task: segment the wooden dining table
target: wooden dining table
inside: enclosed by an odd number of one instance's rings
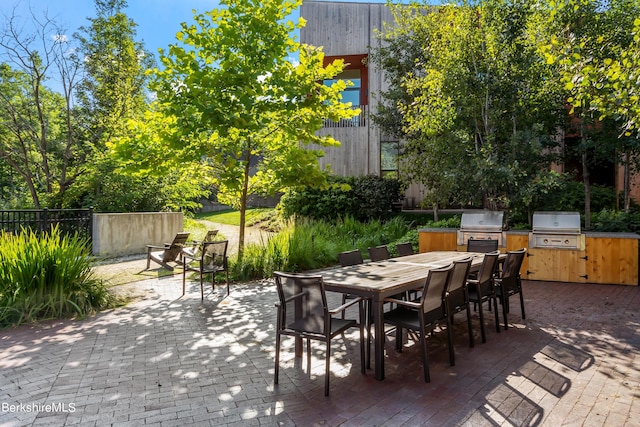
[[[485,253],[449,251],[434,251],[388,259],[383,261],[369,262],[352,266],[322,270],[317,273],[322,275],[326,290],[370,298],[372,302],[371,307],[373,312],[375,379],[384,380],[384,326],[383,311],[384,299],[403,292],[423,286],[430,270],[445,267],[458,260],[471,257],[472,261],[471,271],[477,271],[482,263]]]

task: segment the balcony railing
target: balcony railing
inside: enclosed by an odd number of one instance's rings
[[[334,121],[329,119],[325,119],[323,125],[324,128],[344,128],[359,127],[363,127],[367,125],[367,121],[368,105],[354,105],[352,109],[360,109],[360,113],[356,116],[349,119],[342,119],[338,121]]]

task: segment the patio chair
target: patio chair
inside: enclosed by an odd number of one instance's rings
[[[407,329],[418,333],[422,354],[424,377],[425,382],[430,382],[430,377],[427,356],[427,345],[426,341],[427,333],[433,331],[437,325],[444,321],[450,329],[449,319],[445,312],[443,297],[448,278],[453,268],[453,265],[445,268],[430,270],[419,301],[411,301],[389,298],[384,302],[391,302],[398,305],[394,309],[384,314],[384,323],[396,326],[396,351],[402,351],[402,330]],[[450,339],[448,345],[452,347]]]
[[[382,246],[370,247],[368,249],[369,256],[372,262],[386,260],[391,258],[388,248],[384,245],[380,245]]]
[[[498,250],[498,239],[475,239],[469,238],[467,242],[467,252],[474,252],[487,253],[492,252]]]
[[[412,244],[409,242],[403,242],[405,243],[400,243],[396,245],[396,249],[398,253],[398,256],[405,256],[412,255],[416,252],[414,252]]]
[[[469,339],[469,346],[473,348],[474,344],[470,306],[467,287],[467,279],[472,261],[471,257],[461,260],[453,262],[453,268],[448,278],[444,296],[446,314],[449,318],[449,323],[450,327],[447,329],[449,344],[450,360],[451,367],[455,365],[455,356],[453,344],[453,320],[455,314],[466,310],[466,314]]]
[[[338,256],[341,267],[356,265],[364,263],[364,261],[361,252],[356,249],[355,250],[347,251],[339,253]]]
[[[274,384],[278,384],[279,378],[279,364],[281,341],[283,335],[306,339],[307,355],[307,367],[309,374],[311,370],[311,340],[323,341],[326,345],[325,364],[325,396],[329,396],[329,389],[331,350],[331,342],[333,338],[343,333],[350,328],[358,327],[360,335],[360,354],[361,372],[365,374],[364,328],[363,330],[364,307],[362,298],[355,298],[348,303],[334,309],[328,308],[322,275],[307,275],[276,272],[274,274],[279,301],[276,305],[277,310],[276,346]],[[359,308],[359,321],[333,317],[356,303]]]
[[[226,278],[227,296],[230,293],[229,284],[228,262],[226,254],[228,245],[228,240],[223,241],[209,242],[204,242],[202,251],[199,257],[192,257],[183,253],[183,296],[185,295],[186,287],[186,272],[191,271],[198,272],[201,291],[201,299],[204,300],[203,277],[206,274],[212,274],[212,289],[215,290],[215,277],[218,272],[225,272]]]
[[[357,249],[354,250],[342,252],[338,254],[339,261],[341,266],[344,267],[363,264],[364,262],[361,252]],[[371,300],[366,298],[366,309],[365,307],[367,337],[368,345],[366,346],[367,352],[367,368],[370,368],[370,350],[371,324]],[[358,296],[350,294],[342,293],[342,304],[345,304],[348,299],[358,298]],[[342,318],[345,319],[345,313],[343,310],[342,314]]]
[[[192,246],[183,248],[183,253],[191,257],[195,257],[199,256],[201,252],[203,247],[203,243],[208,242],[213,242],[218,233],[218,230],[208,230],[205,236],[202,240],[195,240],[188,243]]]
[[[477,278],[468,278],[467,282],[469,301],[477,304],[479,308],[479,314],[482,342],[485,343],[486,339],[484,324],[483,303],[493,301],[496,327],[497,332],[500,332],[500,328],[497,307],[496,295],[494,283],[494,276],[498,263],[498,259],[499,251],[485,253]]]
[[[174,271],[174,267],[168,263],[173,263],[180,264],[181,262],[180,255],[185,244],[189,236],[189,232],[178,232],[171,243],[166,243],[162,246],[154,245],[147,245],[147,264],[146,269],[150,269],[150,261],[154,261],[170,271]]]
[[[504,330],[508,329],[507,313],[509,312],[509,297],[519,293],[520,299],[522,319],[525,319],[525,313],[524,300],[521,283],[520,270],[525,256],[526,248],[514,251],[509,251],[502,269],[501,275],[494,278],[496,295],[502,306],[504,322]]]

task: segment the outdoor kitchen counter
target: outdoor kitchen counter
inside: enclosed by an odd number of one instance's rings
[[[617,284],[638,286],[638,264],[640,235],[632,233],[596,232],[584,232],[585,242],[585,250],[577,249],[551,248],[531,248],[529,244],[529,231],[525,230],[506,231],[506,247],[500,247],[501,251],[515,250],[524,247],[529,248],[521,270],[522,278],[530,280],[584,283]],[[419,248],[421,252],[444,250],[466,250],[456,245],[457,228],[420,228],[419,233]]]

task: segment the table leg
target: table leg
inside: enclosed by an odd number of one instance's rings
[[[384,380],[384,332],[383,309],[383,299],[374,298],[372,302],[374,326],[374,344],[375,366],[375,376],[376,380]]]

